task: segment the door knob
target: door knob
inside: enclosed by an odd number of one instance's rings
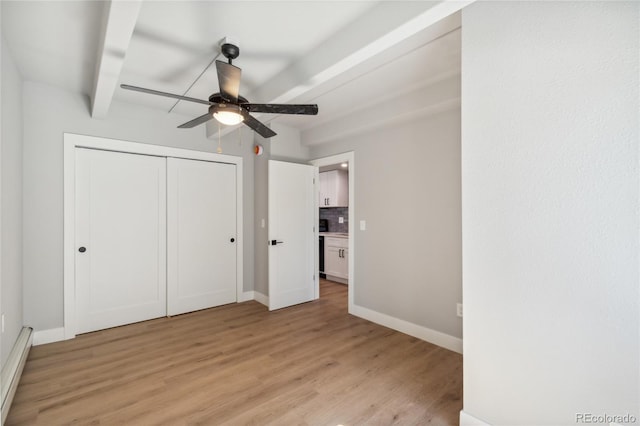
[[[230,241],[231,243],[235,242],[235,238],[231,238]]]
[[[271,240],[271,245],[275,245],[284,243],[283,241]]]
[[[81,247],[77,250],[81,253],[83,253],[87,250],[86,249],[85,247]]]

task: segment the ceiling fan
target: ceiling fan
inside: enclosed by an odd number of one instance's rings
[[[228,63],[217,60],[216,65],[220,92],[210,95],[208,101],[125,84],[121,84],[120,88],[208,105],[209,109],[207,113],[181,125],[177,128],[191,128],[206,122],[213,118],[226,125],[234,125],[242,122],[265,138],[274,137],[276,133],[251,115],[250,112],[264,113],[310,115],[317,115],[319,107],[315,104],[263,104],[251,103],[239,93],[241,69],[231,64],[239,55],[239,47],[231,43],[223,43],[221,47],[222,54],[228,59]]]

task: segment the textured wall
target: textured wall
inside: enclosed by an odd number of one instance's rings
[[[579,413],[622,415],[632,413],[640,420],[639,222],[639,102],[640,2],[477,2],[463,10],[462,73],[462,143],[464,350],[464,412],[493,425],[576,425]]]
[[[23,169],[22,158],[23,119],[22,102],[22,78],[2,38],[1,56],[2,68],[1,92],[2,110],[1,119],[1,174],[1,242],[1,308],[5,318],[5,331],[2,335],[1,348],[1,361],[3,366],[23,325],[23,281],[22,262],[23,258],[22,247],[23,223],[22,214],[23,182],[22,173]]]

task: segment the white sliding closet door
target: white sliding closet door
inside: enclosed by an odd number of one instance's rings
[[[236,302],[236,195],[236,165],[203,161],[172,158],[167,158],[168,228],[168,316],[221,305]]]
[[[76,302],[79,333],[92,331],[159,317],[166,316],[166,158],[80,148],[76,148],[76,263]]]

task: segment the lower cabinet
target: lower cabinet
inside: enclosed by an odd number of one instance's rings
[[[325,237],[325,266],[324,271],[327,276],[327,279],[333,279],[338,278],[344,280],[348,280],[348,238]]]

